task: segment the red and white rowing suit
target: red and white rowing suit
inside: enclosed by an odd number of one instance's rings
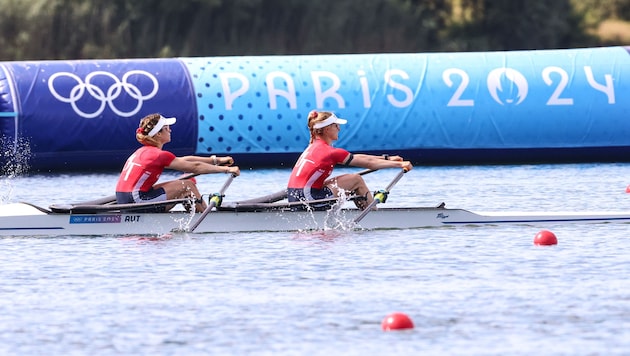
[[[292,171],[288,184],[289,201],[310,200],[326,198],[331,195],[330,190],[324,186],[324,182],[331,174],[335,165],[344,163],[350,155],[350,152],[340,148],[333,147],[320,139],[316,139],[302,154],[296,163]]]
[[[153,186],[158,180],[164,169],[172,163],[176,156],[172,153],[150,145],[145,145],[133,153],[127,160],[119,178],[116,188],[116,193],[130,193],[135,202],[147,199],[139,193],[146,193],[151,191]],[[119,195],[124,196],[125,194]]]

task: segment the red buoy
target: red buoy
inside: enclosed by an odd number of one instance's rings
[[[548,230],[541,230],[535,235],[534,240],[534,244],[537,245],[555,245],[558,243],[557,238],[554,233]]]
[[[626,188],[626,193],[630,193],[630,186],[629,184]]]
[[[386,331],[408,329],[413,329],[414,325],[412,321],[406,314],[398,312],[393,312],[395,313],[390,314],[384,318],[381,325],[383,330]]]

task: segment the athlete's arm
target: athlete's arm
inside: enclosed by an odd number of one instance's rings
[[[345,160],[351,160],[348,162],[343,162],[346,164],[352,166],[365,168],[372,169],[395,168],[402,168],[408,171],[413,168],[412,164],[408,161],[398,160],[392,160],[386,159],[382,156],[369,155],[363,154],[353,154]]]
[[[201,161],[197,160],[188,160],[181,157],[176,157],[167,168],[181,171],[185,172],[198,174],[219,173],[229,173],[233,174],[237,176],[240,175],[240,170],[238,166],[224,167],[226,166],[219,166]]]

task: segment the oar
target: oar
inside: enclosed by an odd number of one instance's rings
[[[74,203],[71,204],[75,205],[102,205],[111,204],[116,202],[116,195],[113,195],[105,197],[89,201],[80,202]],[[194,173],[188,173],[190,174],[185,174],[180,177],[169,181],[183,180],[190,179],[199,175],[200,174]]]
[[[279,210],[299,206],[306,206],[321,203],[330,203],[339,202],[340,197],[332,197],[330,198],[319,199],[313,200],[282,203],[267,202],[249,203],[238,202],[234,203],[227,203],[227,205],[222,205],[220,210],[243,211],[248,211],[264,209],[269,210]],[[352,201],[361,199],[364,200],[365,196],[359,196],[353,195],[345,198],[346,201]]]
[[[356,174],[363,176],[361,175],[363,175],[371,173],[376,171],[379,169],[365,169],[361,171]]]
[[[246,204],[267,203],[271,203],[279,201],[287,198],[287,190],[283,188],[283,190],[264,196],[237,202],[237,204]],[[359,175],[363,175],[371,173],[376,171],[379,169],[366,169],[356,173]]]
[[[189,232],[193,232],[205,218],[212,210],[216,206],[220,203],[225,192],[235,177],[234,173],[230,175],[219,192],[220,193],[215,193],[209,201],[207,208],[203,212],[197,221],[193,224],[189,230]]]
[[[379,193],[375,194],[374,199],[368,206],[367,208],[363,210],[361,214],[355,218],[354,223],[359,223],[372,209],[376,204],[384,202],[386,198],[386,194],[388,194],[396,183],[398,182],[407,171],[404,168],[390,183],[384,191]]]

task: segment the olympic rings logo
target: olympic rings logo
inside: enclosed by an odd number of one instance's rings
[[[95,71],[90,73],[86,76],[84,81],[78,76],[72,73],[66,72],[58,72],[51,75],[48,82],[48,86],[51,93],[55,98],[62,102],[69,103],[78,115],[88,119],[96,117],[103,113],[107,105],[115,114],[124,117],[130,117],[138,113],[142,107],[144,101],[151,99],[157,94],[159,88],[159,84],[156,78],[151,73],[141,70],[132,70],[125,73],[121,80],[113,74],[105,71]],[[137,86],[128,81],[130,77],[135,75],[146,76],[152,82],[153,90],[145,96]],[[55,80],[61,77],[67,77],[77,82],[76,85],[71,89],[67,97],[60,94],[55,87]],[[121,110],[115,105],[114,101],[120,97],[123,91],[130,97],[137,101],[135,107],[128,111]],[[86,92],[89,97],[101,102],[96,110],[92,112],[87,112],[79,108],[79,101],[83,99]],[[100,76],[110,78],[113,82],[106,91],[94,84],[95,78]]]

